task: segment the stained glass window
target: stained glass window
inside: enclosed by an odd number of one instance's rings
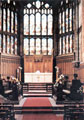
[[[15,53],[17,56],[17,38],[15,36]]]
[[[53,20],[52,22],[53,18],[52,20],[52,15],[48,15],[48,35],[52,35],[52,24]]]
[[[10,11],[8,7],[7,12],[7,32],[10,32]]]
[[[3,12],[3,31],[6,31],[6,9],[4,7]]]
[[[11,37],[7,36],[7,52],[9,55],[10,51],[10,38]]]
[[[65,12],[63,10],[63,25],[62,30],[63,28],[63,33],[65,33]]]
[[[72,9],[70,9],[69,18],[69,23],[70,31],[72,31]]]
[[[40,20],[41,16],[40,13],[36,13],[36,35],[40,35]]]
[[[63,54],[62,53],[62,41],[60,36],[59,43],[59,55]]]
[[[40,51],[41,45],[40,47],[41,43],[40,45],[40,39],[38,37],[36,40],[36,54],[39,55],[40,55]]]
[[[46,23],[46,15],[44,15],[46,14],[42,15],[42,35],[46,35],[47,30],[46,27],[47,26]]]
[[[30,41],[30,55],[34,55],[34,38],[31,38]]]
[[[3,53],[7,52],[6,51],[6,37],[7,36],[3,35]]]
[[[14,39],[11,35],[11,54],[15,53],[14,52]]]
[[[61,13],[59,13],[59,32],[61,35]]]
[[[68,32],[68,7],[66,10],[66,32]]]
[[[72,44],[72,35],[70,35],[70,53],[74,52],[73,51]]]
[[[65,54],[65,37],[63,37],[63,54]]]
[[[32,15],[34,14],[30,15],[30,34],[33,35],[34,35],[35,32],[34,27],[34,15]]]
[[[29,23],[29,18],[27,14],[25,15],[24,16],[24,33],[25,35],[29,35],[29,31],[28,27]]]
[[[49,4],[45,4],[45,7],[48,8],[49,8]]]
[[[27,52],[29,52],[29,48],[28,43],[29,45],[29,39],[28,38],[24,38],[24,54],[26,55],[30,54]]]
[[[30,3],[26,6],[29,8],[31,8],[31,4]]]
[[[0,31],[2,28],[2,9],[0,7]]]
[[[68,36],[66,36],[66,53],[70,52],[69,51],[69,45]]]
[[[73,51],[73,25],[74,13],[73,15],[74,9],[73,2],[70,2],[69,4],[68,0],[66,0],[66,2],[61,1],[60,4],[60,8],[58,10],[59,17],[58,20],[59,24],[58,25],[59,31],[59,35],[58,50],[58,55],[67,54],[74,52]]]
[[[53,43],[52,38],[49,38],[48,41],[48,55],[52,55],[52,54],[53,50],[52,52],[53,47]]]
[[[36,7],[39,8],[40,8],[40,1],[37,1],[36,3]]]
[[[24,8],[24,14],[28,13],[27,12],[26,8],[25,10]]]
[[[47,55],[47,48],[46,45],[47,47],[47,42],[45,38],[43,38],[42,41],[42,53],[43,55]]]
[[[15,32],[17,35],[17,13],[15,13]]]
[[[28,6],[24,8],[24,35],[29,35],[29,29],[30,31],[30,35],[34,35],[35,32],[37,36],[38,35],[41,35],[42,32],[42,35],[46,35],[48,30],[48,35],[52,35],[52,24],[53,20],[52,15],[53,14],[52,9],[48,8],[50,7],[49,4],[45,4],[45,6],[42,6],[42,9],[40,9],[41,5],[43,5],[43,2],[37,1],[36,0],[36,4],[34,2],[33,5],[36,5],[35,7],[38,9],[33,9],[32,7],[32,3],[31,5],[30,3],[26,5]],[[41,20],[41,16],[42,14],[42,18]],[[48,16],[48,20],[47,22],[47,18]],[[48,15],[47,13],[48,11]],[[48,26],[47,24],[48,22]]]
[[[1,33],[0,35],[0,54],[1,52],[1,48],[2,40]]]
[[[12,10],[11,15],[11,33],[15,32],[14,31],[14,14]]]
[[[29,3],[25,6],[24,7],[24,19],[23,17],[24,25],[24,41],[26,36],[27,39],[29,39],[29,43],[28,44],[26,39],[24,46],[24,55],[26,52],[26,56],[28,52],[29,54],[27,55],[35,55],[33,54],[41,55],[39,54],[47,55],[51,55],[52,53],[53,41],[52,37],[53,33],[52,34],[53,30],[52,32],[53,26],[52,27],[53,19],[53,14],[52,7],[48,4],[37,0],[36,2],[30,3]],[[27,47],[29,48],[26,48]]]
[[[1,30],[0,39],[0,52],[7,54],[17,54],[17,51],[16,53],[18,44],[17,41],[18,43],[17,38],[17,31],[18,19],[17,17],[18,13],[18,9],[16,9],[16,6],[14,2],[9,3],[9,4],[5,2],[2,2],[2,3],[0,7],[0,32]]]

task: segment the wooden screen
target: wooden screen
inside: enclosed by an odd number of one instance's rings
[[[24,56],[24,82],[35,82],[33,83],[38,82],[40,82],[45,83],[43,82],[47,83],[52,82],[52,78],[53,68],[53,57],[51,56],[45,56],[39,55],[35,55],[33,56]],[[38,79],[39,77],[39,81]]]

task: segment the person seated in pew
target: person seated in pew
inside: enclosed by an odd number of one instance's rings
[[[8,88],[10,91],[11,87],[11,81],[10,76],[7,76],[7,78]]]
[[[57,89],[57,101],[61,101],[64,100],[63,97],[63,85],[61,80],[60,79]]]
[[[54,93],[57,97],[57,101],[59,101],[63,100],[63,95],[62,97],[63,93],[63,90],[62,92],[63,88],[63,83],[64,75],[62,73],[58,78],[57,80],[56,78],[56,81],[53,87]]]
[[[17,83],[15,79],[14,78],[12,85],[12,90],[13,100],[17,101],[18,99],[18,92]]]
[[[0,94],[4,96],[4,89],[3,82],[4,81],[0,80]]]
[[[66,75],[64,76],[63,85],[63,89],[67,89],[67,88],[68,76]]]
[[[72,85],[70,89],[71,94],[70,95],[70,99],[73,100],[83,100],[83,92],[81,90],[82,85],[81,81],[77,79],[78,75],[76,74],[74,74],[74,79],[72,81]]]
[[[63,85],[64,75],[60,75],[60,77],[58,83],[57,92],[56,90],[57,94],[57,101],[61,101],[64,100],[63,95]]]
[[[68,83],[69,83],[68,76],[64,76],[63,87],[63,95],[65,95],[66,99],[69,97],[70,93],[70,87]]]

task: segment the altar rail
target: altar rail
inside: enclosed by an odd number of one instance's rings
[[[23,93],[22,91],[23,97],[26,91],[26,94],[28,91],[28,94],[34,93],[38,94],[38,93],[42,94],[43,93],[48,94],[46,93],[54,95],[53,94],[53,83],[22,83],[22,89]],[[30,91],[31,91],[31,92],[30,93]],[[36,91],[36,92],[35,93],[35,91]]]

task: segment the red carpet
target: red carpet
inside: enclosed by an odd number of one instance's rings
[[[59,116],[61,115],[57,116],[54,114],[25,114],[24,113],[23,118],[22,120],[63,120],[63,116]],[[26,107],[24,106],[31,107],[38,107],[42,106],[40,107],[45,106],[46,107],[47,106],[51,107],[52,106],[48,98],[41,98],[43,97],[39,98],[40,97],[36,98],[38,97],[34,98],[28,98],[25,102],[23,106]]]
[[[48,98],[46,98],[40,97],[42,98],[37,97],[35,98],[28,98],[25,102],[23,106],[27,106],[32,107],[32,106],[36,107],[43,106],[52,106]]]

